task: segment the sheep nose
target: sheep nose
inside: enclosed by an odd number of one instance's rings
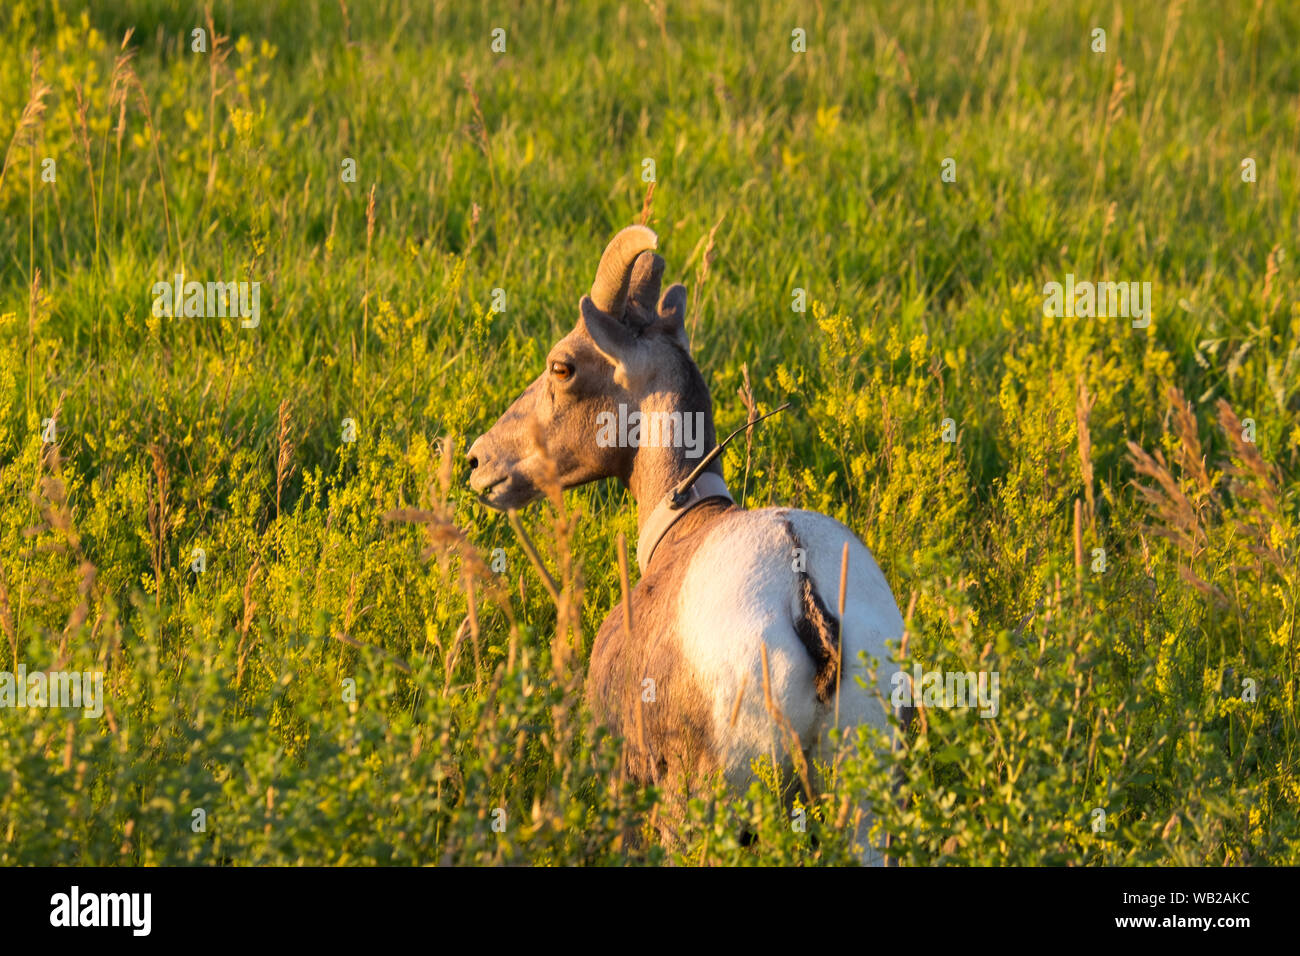
[[[471,471],[478,469],[481,463],[485,462],[489,456],[486,454],[485,441],[485,436],[481,436],[475,440],[466,453],[467,460]]]
[[[485,436],[480,436],[467,451],[467,458],[470,466],[469,485],[472,490],[481,495],[486,494],[494,487],[502,482],[506,477],[494,463],[491,449],[485,440]]]

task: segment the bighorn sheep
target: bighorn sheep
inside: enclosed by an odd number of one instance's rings
[[[716,442],[708,388],[690,354],[685,326],[686,288],[674,283],[659,300],[664,261],[656,252],[657,236],[643,225],[619,231],[603,252],[589,296],[582,297],[577,326],[551,349],[542,373],[468,451],[471,487],[491,508],[518,508],[539,496],[544,474],[556,475],[566,489],[611,476],[626,482],[638,506],[640,579],[631,593],[634,627],[629,641],[620,604],[605,619],[594,642],[586,686],[587,701],[598,721],[628,741],[628,770],[635,779],[658,782],[668,794],[716,769],[736,791],[747,787],[754,760],[777,751],[790,769],[791,755],[768,707],[764,684],[806,755],[818,752],[837,720],[843,729],[862,723],[885,727],[887,640],[901,638],[904,625],[889,586],[866,546],[843,524],[819,513],[783,508],[746,510],[732,500],[717,457],[686,490],[680,487]],[[866,674],[861,651],[880,661],[879,696],[857,681]],[[843,620],[837,620],[842,551],[848,543],[848,581]],[[654,682],[654,703],[642,703],[647,677]],[[627,426],[658,422],[650,437]],[[703,441],[686,441],[689,423],[695,423]],[[843,644],[844,672],[836,674]]]

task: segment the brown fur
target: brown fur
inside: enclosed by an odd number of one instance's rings
[[[713,757],[712,696],[708,688],[701,687],[689,670],[676,626],[676,601],[697,535],[740,509],[724,499],[711,499],[696,506],[673,525],[660,544],[650,570],[631,592],[633,639],[626,641],[621,601],[606,617],[593,644],[585,694],[596,721],[627,741],[627,771],[634,780],[655,783],[674,794],[716,769]],[[655,680],[655,702],[641,702],[644,678]]]
[[[684,447],[644,448],[633,458],[626,481],[639,506],[639,521],[644,522],[655,505],[665,492],[698,465],[700,458],[688,458]],[[675,373],[662,394],[663,401],[643,410],[679,411],[685,414],[704,413],[703,449],[706,454],[717,442],[709,391],[699,370],[685,349],[674,342],[665,342],[671,361],[664,366]],[[717,459],[706,470],[723,477],[721,459]]]

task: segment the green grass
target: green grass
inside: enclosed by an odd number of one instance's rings
[[[851,859],[844,810],[873,802],[903,863],[1290,864],[1300,863],[1296,626],[1300,467],[1300,59],[1300,11],[1286,4],[1080,5],[1006,3],[758,4],[538,4],[221,2],[212,8],[220,51],[190,52],[202,7],[144,1],[14,3],[0,13],[0,216],[0,668],[103,669],[109,709],[99,722],[39,708],[0,710],[0,863],[840,863]],[[794,830],[766,769],[744,797],[703,790],[673,848],[644,836],[655,794],[621,780],[616,742],[589,731],[579,695],[590,640],[619,595],[615,534],[636,535],[630,498],[613,484],[570,492],[564,514],[536,505],[524,523],[567,590],[558,612],[504,518],[476,504],[445,448],[465,449],[539,370],[549,345],[571,327],[605,241],[641,214],[644,157],[657,164],[652,220],[669,270],[699,301],[687,322],[723,434],[744,422],[743,369],[762,408],[795,402],[725,464],[753,506],[782,502],[826,511],[861,532],[909,615],[909,665],[1000,672],[1003,703],[996,721],[932,707],[899,747],[845,760],[811,803],[807,833]],[[261,321],[151,318],[151,286],[183,270],[190,279],[262,282]],[[1151,281],[1155,320],[1044,318],[1041,289],[1065,278]],[[504,575],[481,568],[495,547],[506,550]],[[808,52],[791,53],[792,28],[807,30]],[[807,289],[809,311],[791,312],[792,289]],[[507,53],[490,51],[492,28],[507,30]],[[339,181],[343,158],[357,160],[357,182]],[[488,311],[493,288],[506,289],[507,311]],[[1104,55],[1089,49],[1096,26],[1108,31]],[[720,222],[703,286],[707,235]]]

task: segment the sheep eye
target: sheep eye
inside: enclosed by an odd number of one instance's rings
[[[550,372],[554,379],[561,383],[566,382],[570,379],[573,374],[573,366],[567,363],[559,361],[555,361],[550,364]]]

